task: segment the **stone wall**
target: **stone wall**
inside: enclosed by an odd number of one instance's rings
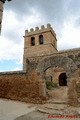
[[[77,69],[75,72],[74,77],[71,78],[68,84],[68,104],[74,106],[80,106],[80,69]]]
[[[66,72],[68,77],[71,77],[78,68],[80,68],[80,48],[76,49],[74,49],[62,51],[60,51],[51,55],[47,55],[36,57],[31,57],[26,60],[26,69],[28,74],[28,70],[30,73],[30,70],[34,68],[37,69],[38,73],[39,71],[42,76],[43,76],[45,70],[47,70],[47,69],[52,67],[54,68],[59,67],[63,68],[65,72]]]
[[[37,101],[40,102],[43,100],[41,99],[46,99],[46,94],[45,90],[46,91],[44,86],[45,86],[44,82],[39,79],[39,77],[37,77],[37,75],[34,71],[30,73],[28,79],[26,79],[26,73],[24,72],[14,72],[0,73],[0,97],[2,98],[6,98],[15,100],[19,100],[27,102],[32,102],[36,103]]]
[[[77,65],[73,62],[73,60],[68,57],[64,56],[52,56],[50,57],[46,57],[37,63],[36,61],[29,61],[27,65],[27,70],[29,73],[31,69],[34,68],[38,71],[36,72],[39,72],[42,77],[44,78],[44,72],[48,69],[52,67],[54,68],[59,67],[63,68],[64,70],[67,74],[67,76],[68,78],[72,76],[72,73],[73,75],[76,69],[77,69]]]
[[[74,106],[78,106],[78,98],[76,88],[77,90],[76,83],[76,79],[75,78],[71,78],[71,79],[68,85],[68,104]]]
[[[77,83],[76,87],[77,95],[79,99],[80,102],[80,78],[79,76],[79,81]]]

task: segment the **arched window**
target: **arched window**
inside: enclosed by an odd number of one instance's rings
[[[43,44],[43,35],[40,35],[39,38],[39,44]]]
[[[31,45],[34,46],[35,44],[35,37],[31,37]]]

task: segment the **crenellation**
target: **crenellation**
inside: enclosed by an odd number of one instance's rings
[[[35,31],[39,30],[39,27],[35,27]]]
[[[41,25],[41,30],[46,28],[45,27],[44,25]]]
[[[51,24],[47,24],[47,28],[51,28]]]
[[[35,30],[32,28],[31,27],[30,32],[33,32]]]
[[[45,25],[41,25],[41,28],[37,27],[36,26],[34,30],[34,28],[30,28],[29,32],[28,30],[25,30],[25,36],[31,35],[34,34],[35,35],[36,34],[40,34],[41,32],[44,33],[50,31],[54,36],[56,39],[56,34],[54,30],[52,28],[50,24],[47,24],[47,27],[43,26]]]
[[[29,31],[27,30],[25,30],[25,37]]]

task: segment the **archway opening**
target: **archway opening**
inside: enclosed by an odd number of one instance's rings
[[[59,86],[67,86],[67,78],[66,73],[61,73],[59,76]]]

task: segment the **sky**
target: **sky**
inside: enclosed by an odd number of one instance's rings
[[[45,25],[46,26],[49,22],[56,33],[57,37],[57,44],[58,50],[63,50],[75,48],[80,48],[80,0],[13,0],[10,2],[5,1],[4,8],[2,26],[2,32],[0,38],[0,72],[3,71],[11,71],[22,70],[23,58],[24,39],[23,37],[25,34],[25,30],[27,29],[34,28],[37,26]]]

